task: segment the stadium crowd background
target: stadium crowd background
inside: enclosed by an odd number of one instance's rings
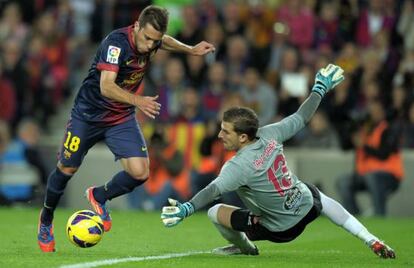
[[[367,106],[373,100],[381,100],[390,124],[399,130],[402,149],[414,149],[414,1],[410,0],[288,0],[236,0],[232,1],[194,0],[169,1],[97,0],[23,0],[18,1],[0,1],[0,133],[10,133],[0,135],[0,153],[18,133],[20,124],[29,119],[39,125],[41,130],[40,140],[55,132],[62,136],[65,121],[61,121],[62,128],[55,130],[50,125],[51,118],[60,112],[65,103],[71,102],[88,69],[96,47],[105,35],[114,29],[132,24],[146,5],[153,4],[165,6],[170,12],[169,34],[186,43],[193,44],[205,39],[215,45],[217,52],[204,58],[169,54],[163,50],[157,53],[144,79],[143,95],[159,95],[162,108],[160,116],[154,121],[137,114],[149,145],[151,160],[151,180],[136,193],[131,195],[131,204],[139,207],[144,196],[159,196],[146,208],[155,207],[174,192],[179,199],[186,199],[211,180],[231,154],[224,152],[217,138],[218,128],[222,111],[232,105],[247,105],[256,111],[262,125],[278,120],[296,111],[313,84],[314,72],[331,61],[345,69],[346,80],[322,101],[321,106],[308,126],[285,145],[320,149],[353,150],[352,133],[358,130],[368,113]]]

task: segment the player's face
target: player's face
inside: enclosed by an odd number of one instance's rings
[[[136,22],[135,25],[135,41],[137,49],[139,53],[146,53],[153,49],[161,40],[163,36],[163,33],[156,30],[154,28],[151,24],[148,23],[142,27],[141,28],[138,22]]]
[[[234,130],[233,128],[233,124],[228,122],[222,122],[221,125],[221,129],[218,135],[218,136],[222,141],[225,149],[228,150],[233,150],[237,151],[240,147],[241,146],[239,136]]]

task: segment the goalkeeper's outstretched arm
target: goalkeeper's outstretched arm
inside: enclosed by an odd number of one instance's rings
[[[334,88],[337,85],[344,80],[343,71],[340,67],[332,64],[329,64],[328,66],[319,70],[315,77],[315,83],[309,96],[302,104],[299,108],[298,111],[293,114],[274,124],[268,125],[263,128],[273,128],[275,136],[279,142],[283,142],[293,136],[305,126],[311,119],[318,107],[324,95]]]
[[[185,218],[190,216],[197,210],[212,202],[214,200],[220,196],[220,191],[216,184],[213,182],[206,187],[195,195],[191,200],[182,204],[176,200],[172,199],[168,200],[171,206],[167,206],[163,207],[162,211],[161,218],[163,222],[166,227],[171,227],[175,226],[181,222]]]
[[[331,64],[328,65],[328,66],[319,70],[315,77],[315,83],[313,87],[310,95],[300,107],[296,113],[301,116],[305,124],[309,122],[319,105],[321,101],[325,94],[326,94],[336,86],[344,80],[343,71],[341,67]]]
[[[195,210],[201,209],[202,208],[214,201],[215,199],[219,198],[221,194],[220,193],[218,186],[214,183],[210,183],[210,184],[196,194],[189,202],[193,205]]]
[[[319,106],[320,103],[322,99],[322,97],[318,94],[314,92],[311,92],[311,93],[308,97],[302,104],[299,108],[296,113],[300,118],[302,120],[304,124],[307,124],[310,120]]]

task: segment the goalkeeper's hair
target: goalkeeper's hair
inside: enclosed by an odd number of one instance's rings
[[[223,122],[233,123],[233,128],[236,133],[240,135],[245,133],[249,138],[250,141],[256,138],[257,131],[259,127],[259,122],[258,118],[256,114],[252,109],[244,107],[233,107],[224,112],[223,117]]]
[[[144,27],[148,23],[154,27],[154,29],[160,32],[165,33],[167,30],[169,15],[169,13],[165,8],[157,6],[151,5],[143,9],[139,16],[138,21],[140,28]]]

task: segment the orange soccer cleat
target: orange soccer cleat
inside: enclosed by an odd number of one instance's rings
[[[93,191],[96,187],[90,187],[85,191],[85,196],[95,212],[100,216],[103,222],[104,227],[104,231],[106,232],[110,231],[112,224],[111,218],[108,210],[105,205],[100,203],[94,198]]]
[[[53,224],[47,225],[43,224],[39,217],[38,230],[38,244],[40,248],[43,252],[55,252],[55,242],[53,232]]]

